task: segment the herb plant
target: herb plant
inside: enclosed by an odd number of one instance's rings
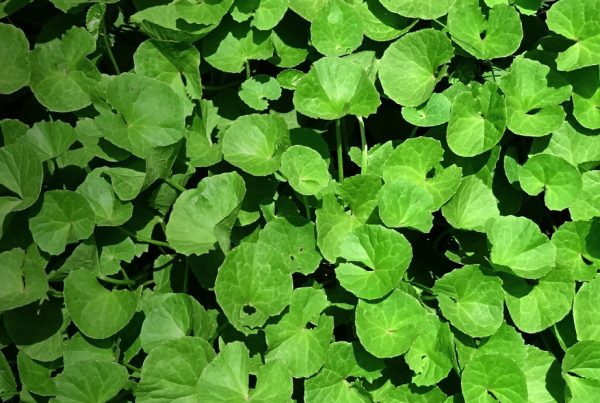
[[[349,402],[596,402],[600,393],[600,99],[600,6],[591,0],[0,0],[0,400],[31,402]]]

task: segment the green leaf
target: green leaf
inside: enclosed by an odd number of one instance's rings
[[[564,382],[561,377],[560,368],[560,364],[551,353],[541,350],[536,347],[529,345],[527,348],[527,358],[522,366],[526,379],[529,401],[534,402],[554,402],[559,400],[564,391]]]
[[[481,87],[475,86],[471,92],[464,92],[455,97],[453,103],[448,125],[447,138],[449,148],[456,154],[463,157],[472,157],[483,153],[491,149],[499,143],[506,128],[506,121],[507,111],[504,98],[495,84],[488,82]]]
[[[560,104],[570,99],[572,88],[563,77],[554,72],[547,66],[537,61],[518,56],[514,59],[509,72],[502,77],[499,85],[505,95],[508,114],[507,127],[517,135],[536,137],[544,136],[558,129],[564,123],[565,113]]]
[[[289,0],[264,0],[259,3],[258,7],[254,12],[253,26],[260,30],[272,30],[282,20],[288,8]]]
[[[311,27],[311,41],[313,46],[322,54],[326,56],[341,56],[349,54],[356,50],[362,44],[363,38],[363,21],[358,10],[353,6],[342,0],[329,0],[312,22]]]
[[[374,175],[366,174],[364,175],[358,175],[348,178],[346,178],[339,189],[339,194],[341,199],[350,206],[353,215],[364,223],[370,222],[376,215],[375,211],[378,203],[377,199],[377,195],[383,185],[380,177]]]
[[[331,179],[331,176],[328,170],[328,165],[317,151],[301,145],[294,145],[287,149],[281,157],[281,172],[286,178],[293,189],[303,195],[317,195],[322,189],[326,187]]]
[[[465,368],[462,374],[461,381],[462,392],[466,402],[488,402],[497,400],[511,402],[528,402],[528,391],[524,373],[518,365],[511,359],[504,355],[496,354],[482,354],[475,357]]]
[[[368,299],[382,298],[399,284],[411,261],[412,257],[411,245],[402,234],[379,225],[364,225],[355,229],[352,235],[348,236],[341,248],[341,256],[345,261],[336,267],[336,276],[342,287],[351,292],[359,298]]]
[[[260,111],[267,109],[269,105],[268,100],[276,100],[280,98],[282,91],[278,81],[274,78],[263,74],[259,74],[248,79],[242,83],[239,92],[239,96],[245,104],[254,109]]]
[[[53,255],[61,254],[67,245],[89,237],[93,232],[95,224],[95,217],[94,212],[85,198],[77,193],[64,190],[53,190],[44,193],[41,209],[29,219],[29,228],[36,243],[42,250]]]
[[[427,311],[414,297],[400,290],[395,290],[384,299],[371,301],[359,300],[356,310],[356,317],[355,322],[357,335],[361,343],[368,352],[379,358],[390,358],[406,353],[419,335],[426,322]]]
[[[566,353],[562,363],[562,375],[566,382],[568,389],[566,395],[570,401],[588,401],[598,394],[600,390],[600,341],[592,340],[585,340],[577,343],[569,348]]]
[[[452,368],[454,352],[453,349],[453,338],[448,324],[440,321],[436,315],[428,314],[426,317],[428,324],[422,330],[422,332],[410,348],[405,357],[406,362],[415,374],[412,379],[412,383],[418,386],[427,386],[436,384],[446,377]]]
[[[591,221],[581,221],[567,222],[560,227],[552,236],[552,242],[556,247],[556,265],[559,269],[568,271],[572,279],[579,281],[590,281],[596,276],[597,268],[600,263],[600,241],[598,229],[599,222],[595,220]]]
[[[215,285],[215,291],[217,300],[231,324],[240,331],[247,333],[264,324],[269,317],[279,314],[290,302],[292,295],[292,279],[283,254],[277,249],[264,243],[242,243],[231,251],[226,257],[218,272]]]
[[[527,279],[537,279],[546,275],[554,268],[556,256],[556,247],[540,230],[534,222],[524,217],[503,216],[489,220],[486,224],[486,232],[491,246],[491,262],[497,271],[506,272]]]
[[[573,316],[578,340],[596,340],[600,341],[600,325],[597,319],[600,315],[600,292],[600,277],[597,277],[588,283],[584,283],[578,291],[573,302]]]
[[[414,25],[409,19],[401,16],[388,10],[381,4],[380,0],[367,0],[358,4],[358,10],[363,21],[365,36],[375,41],[387,41],[395,39],[410,30]]]
[[[74,128],[67,123],[60,121],[53,121],[49,122],[38,122],[32,128],[28,130],[22,140],[36,151],[41,162],[43,162],[60,156],[66,152],[73,144],[77,139],[77,134]]]
[[[207,2],[198,2],[190,0],[179,0],[166,4],[160,4],[153,2],[147,5],[159,4],[142,9],[131,16],[131,21],[139,26],[142,31],[154,38],[167,41],[184,42],[194,42],[203,37],[215,28],[231,7],[233,0],[218,0]]]
[[[107,401],[116,396],[120,390],[126,387],[128,382],[128,373],[125,367],[117,363],[91,360],[85,360],[66,366],[61,375],[56,379],[57,391],[57,400],[61,402],[75,403]]]
[[[247,400],[257,402],[287,401],[291,398],[292,390],[292,380],[283,366],[279,361],[271,361],[253,371],[250,366],[251,362],[248,356],[248,349],[240,342],[233,342],[224,346],[214,360],[208,364],[198,380],[198,396],[199,401],[222,402],[227,402]],[[249,386],[249,376],[252,372],[256,377],[256,387],[252,389]]]
[[[426,137],[419,137],[405,140],[389,154],[383,163],[383,177],[385,182],[392,182],[398,180],[403,180],[411,182],[427,191],[433,199],[432,211],[436,210],[449,200],[456,191],[460,184],[462,176],[461,169],[454,165],[444,168],[440,164],[443,158],[444,152],[440,142],[434,139]]]
[[[50,362],[59,359],[63,354],[63,332],[71,321],[62,311],[62,303],[52,299],[41,304],[37,302],[12,310],[3,313],[3,321],[7,334],[19,350],[27,354],[30,358],[44,362]]]
[[[560,321],[570,312],[575,292],[575,284],[568,271],[557,267],[546,275],[532,282],[512,276],[504,276],[503,280],[506,293],[506,304],[511,317],[518,328],[522,331],[528,333],[538,333]]]
[[[408,122],[415,126],[424,127],[431,127],[440,125],[446,123],[450,119],[450,115],[452,104],[450,100],[444,94],[438,93],[433,93],[427,101],[421,105],[416,107],[402,107],[402,117]]]
[[[593,0],[562,0],[553,5],[547,13],[547,25],[550,30],[574,42],[570,47],[559,54],[556,60],[558,69],[564,71],[570,71],[579,69],[588,66],[596,65],[600,64],[600,14]]]
[[[562,210],[568,208],[576,202],[582,188],[582,181],[581,176],[577,169],[565,160],[560,157],[544,154],[537,154],[528,159],[520,171],[519,176],[520,185],[525,192],[531,195],[536,195],[545,190],[544,200],[547,207],[552,210]]]
[[[222,151],[226,161],[255,176],[263,176],[271,174],[279,168],[281,156],[290,143],[288,128],[284,120],[280,116],[253,114],[241,116],[232,123],[224,134]]]
[[[590,171],[588,172],[584,172],[581,176],[582,185],[581,190],[577,199],[569,208],[570,217],[574,220],[588,220],[600,216],[600,172],[596,171]]]
[[[307,402],[317,402],[332,401],[348,403],[370,401],[361,385],[353,382],[352,379],[359,377],[371,381],[381,376],[381,371],[384,367],[383,360],[378,359],[370,354],[357,342],[352,343],[344,342],[334,342],[329,347],[329,353],[322,370],[316,375],[306,380],[305,385],[305,397]]]
[[[0,272],[3,280],[0,284],[0,312],[26,305],[32,302],[40,299],[45,295],[48,288],[48,283],[46,278],[45,267],[47,262],[39,255],[37,248],[33,247],[27,251],[17,248],[0,253],[0,259],[3,263],[0,267]]]
[[[365,117],[375,113],[380,104],[379,96],[373,84],[368,78],[364,69],[349,60],[332,57],[325,57],[313,63],[308,73],[298,82],[293,99],[294,105],[299,112],[310,117],[329,120],[338,119],[348,114]]]
[[[106,338],[115,334],[126,326],[132,318],[137,309],[139,294],[128,290],[117,290],[109,291],[99,284],[94,274],[86,270],[75,270],[64,280],[64,291],[65,305],[73,321],[82,333],[91,338],[100,339]]]
[[[0,94],[10,94],[29,84],[30,75],[31,73],[29,59],[29,43],[23,31],[14,25],[0,23],[0,42],[4,44],[0,52],[0,71],[2,71],[0,78]]]
[[[322,259],[317,249],[316,244],[315,227],[314,223],[299,217],[278,217],[269,221],[265,227],[259,232],[259,243],[263,242],[280,250],[284,255],[288,257],[288,264],[292,272],[297,272],[307,275],[313,273],[318,267]]]
[[[442,313],[456,328],[472,337],[485,337],[493,335],[500,327],[503,321],[504,305],[504,294],[502,288],[502,281],[487,268],[476,265],[468,265],[459,269],[455,269],[436,281],[434,288]]]
[[[309,21],[313,21],[317,16],[321,9],[327,4],[328,0],[289,0],[289,6],[291,10],[292,10],[303,18]]]
[[[100,74],[92,62],[85,58],[96,50],[95,40],[92,35],[82,28],[72,28],[60,39],[54,39],[48,42],[36,45],[30,55],[31,74],[30,83],[31,90],[39,102],[51,111],[60,112],[69,112],[79,110],[91,104],[93,95],[100,79]]]
[[[119,226],[125,223],[132,217],[133,211],[133,204],[121,201],[117,197],[113,188],[110,184],[102,175],[102,170],[96,169],[87,176],[82,184],[77,188],[76,192],[84,196],[87,201],[94,212],[96,225],[101,226]]]
[[[130,73],[125,73],[113,78],[108,85],[108,102],[117,113],[103,111],[95,120],[95,124],[108,141],[140,158],[145,158],[152,148],[174,144],[184,136],[185,120],[185,105],[179,95],[167,84],[159,80]]]
[[[360,225],[357,219],[345,213],[344,209],[339,203],[334,195],[326,194],[323,198],[321,207],[316,210],[317,244],[321,253],[326,260],[333,263],[341,254],[343,243],[348,234],[352,233],[353,229]]]
[[[591,67],[580,69],[568,75],[568,79],[573,86],[573,92],[572,96],[573,104],[573,114],[579,123],[583,126],[589,129],[600,129],[600,113],[598,108],[600,107],[600,80],[599,67]]]
[[[178,252],[187,255],[194,254],[201,255],[214,249],[217,242],[224,252],[228,251],[230,243],[230,234],[246,191],[243,178],[235,172],[231,172],[204,178],[195,189],[188,190],[180,194],[175,203],[166,227],[166,233],[169,244]]]
[[[498,203],[491,189],[484,184],[482,180],[475,176],[469,176],[463,179],[457,191],[447,204],[442,207],[442,213],[450,225],[455,228],[470,230],[481,232],[485,232],[485,224],[488,220],[499,216]]]
[[[428,20],[435,19],[444,16],[448,11],[452,2],[448,0],[381,0],[382,5],[389,10],[406,17],[423,19]]]
[[[70,339],[65,341],[63,348],[63,360],[65,365],[70,365],[76,362],[90,360],[111,362],[116,360],[115,351],[112,350],[114,346],[114,340],[110,338],[100,340],[88,338],[77,331]]]
[[[460,0],[454,2],[448,14],[448,27],[454,41],[467,52],[479,59],[488,60],[511,55],[519,48],[523,35],[523,31],[519,14],[516,9],[506,4],[498,4],[485,11],[480,8],[478,0]]]
[[[190,114],[193,105],[189,102],[189,98],[199,100],[202,96],[202,86],[199,71],[200,55],[197,49],[189,44],[181,43],[165,42],[151,39],[142,43],[136,50],[134,57],[135,71],[138,75],[157,79],[169,85],[174,92],[178,94],[183,103],[187,105],[185,114]]]
[[[403,106],[416,107],[426,101],[431,95],[436,85],[444,77],[446,69],[445,65],[450,62],[454,54],[451,41],[440,31],[432,29],[424,29],[405,35],[390,45],[383,54],[379,67],[379,77],[385,94],[397,103]],[[401,70],[403,74],[396,74]]]
[[[268,350],[266,356],[266,362],[279,361],[287,368],[291,376],[298,378],[311,376],[318,372],[326,359],[331,338],[333,334],[333,318],[320,314],[329,304],[324,291],[311,288],[303,287],[294,290],[288,312],[283,315],[280,320],[273,324],[267,325],[265,333]]]
[[[0,184],[12,193],[7,196],[0,196],[0,205],[7,205],[10,211],[19,211],[27,208],[34,204],[38,198],[41,190],[44,172],[41,162],[36,154],[30,147],[23,143],[18,143],[5,146],[0,149]]]
[[[191,296],[184,294],[167,294],[162,299],[159,304],[147,314],[142,325],[140,336],[141,344],[144,351],[149,352],[166,342],[188,336],[193,336],[200,337],[208,341],[212,339],[216,330],[216,322],[212,316]]]
[[[238,23],[226,18],[221,24],[202,41],[202,53],[205,59],[210,65],[219,70],[230,73],[240,73],[244,68],[244,64],[252,60],[264,60],[270,58],[273,53],[273,47],[270,38],[270,31],[260,31],[251,27],[248,22]]]
[[[21,383],[32,392],[41,396],[56,396],[57,392],[55,383],[55,379],[51,376],[52,372],[57,369],[57,365],[53,363],[44,363],[32,360],[26,353],[19,352],[17,356],[17,366],[19,373]],[[9,390],[3,390],[2,386],[0,386],[0,393],[9,392]],[[4,358],[0,357],[0,361]],[[3,383],[1,380],[0,385]]]
[[[215,356],[213,349],[205,340],[193,337],[185,337],[168,341],[154,348],[145,359],[141,372],[141,378],[135,393],[136,401],[143,402],[173,401],[182,402],[197,402],[197,383],[199,378],[206,366]]]

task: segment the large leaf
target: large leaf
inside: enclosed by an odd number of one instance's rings
[[[430,97],[436,85],[445,75],[445,66],[451,59],[454,53],[451,42],[442,32],[432,29],[426,29],[407,34],[390,45],[384,53],[381,59],[379,69],[379,77],[386,95],[399,104],[405,106],[418,106]],[[402,74],[397,73],[402,70]]]
[[[246,191],[244,181],[239,174],[232,172],[204,178],[195,189],[187,190],[178,196],[166,228],[166,233],[169,244],[179,252],[187,255],[194,254],[200,255],[214,249],[217,242],[223,251],[228,251],[230,243],[230,233],[235,221]]]

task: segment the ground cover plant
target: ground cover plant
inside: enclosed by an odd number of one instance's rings
[[[0,400],[40,402],[230,402],[597,402],[600,395],[600,90],[600,8],[594,0],[0,0]]]

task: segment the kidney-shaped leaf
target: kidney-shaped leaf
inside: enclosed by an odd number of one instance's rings
[[[469,265],[452,271],[436,281],[434,288],[443,315],[459,330],[473,337],[485,337],[490,336],[498,330],[504,320],[504,293],[502,289],[502,281],[488,269],[475,265]]]
[[[297,111],[310,117],[330,120],[337,119],[349,114],[365,117],[376,112],[380,102],[379,95],[373,84],[368,78],[365,69],[349,60],[333,57],[325,57],[313,63],[308,73],[298,82],[294,95],[293,101]]]
[[[178,252],[186,255],[195,254],[200,255],[214,249],[217,242],[223,251],[229,250],[229,243],[230,233],[239,211],[246,191],[243,178],[235,172],[231,172],[204,178],[195,189],[188,190],[179,195],[175,203],[166,229],[167,241]]]
[[[435,86],[445,74],[444,65],[450,61],[454,53],[451,41],[441,31],[433,29],[424,29],[419,31],[406,34],[388,47],[381,58],[379,69],[379,78],[383,87],[385,94],[397,103],[404,106],[418,106],[427,100],[431,95]]]
[[[549,29],[575,42],[572,46],[559,54],[556,61],[559,70],[568,71],[576,70],[587,66],[600,65],[600,13],[597,3],[593,0],[562,0],[553,5],[548,12],[546,22]]]
[[[487,221],[486,228],[487,236],[491,244],[491,260],[496,270],[507,272],[526,279],[537,279],[547,274],[554,268],[556,256],[556,246],[543,234],[535,223],[526,217],[502,216]]]
[[[519,172],[519,179],[522,189],[527,193],[531,195],[536,195],[545,190],[544,200],[547,207],[551,210],[562,210],[568,208],[576,202],[582,188],[582,178],[577,168],[572,165],[561,157],[545,154],[537,154],[528,159]]]
[[[231,324],[237,329],[243,332],[250,332],[264,324],[269,317],[279,314],[290,302],[292,295],[292,279],[289,268],[282,253],[275,247],[262,243],[242,243],[231,251],[226,257],[218,272],[215,284],[215,291],[217,300]]]
[[[412,252],[411,245],[402,234],[379,225],[364,225],[355,229],[352,236],[347,237],[342,249],[341,257],[347,261],[336,268],[336,277],[344,288],[360,298],[369,299],[381,298],[394,288],[400,281],[412,259]]]
[[[381,0],[382,5],[389,10],[400,15],[407,17],[423,19],[435,19],[444,16],[448,11],[452,2],[451,0]]]
[[[73,321],[82,333],[91,338],[102,339],[112,336],[126,326],[136,312],[139,298],[139,294],[128,290],[117,290],[109,291],[99,284],[94,274],[90,271],[82,269],[71,272],[64,282],[64,294],[65,304]]]
[[[270,115],[253,114],[239,117],[229,126],[223,137],[223,154],[226,161],[255,176],[263,176],[271,174],[279,168],[281,156],[290,143],[289,132],[285,121],[280,116]]]
[[[36,243],[41,249],[53,255],[61,254],[67,245],[89,237],[93,232],[95,224],[95,216],[94,212],[85,198],[77,193],[65,190],[53,190],[44,193],[41,209],[29,219],[29,228]]]
[[[13,25],[0,23],[0,42],[4,45],[0,49],[0,71],[2,71],[0,78],[0,94],[9,94],[15,92],[29,83],[30,74],[29,55],[29,43],[23,31]]]
[[[502,354],[478,354],[475,358],[466,365],[461,377],[461,385],[464,398],[466,402],[486,402],[498,400],[504,402],[528,402],[528,393],[525,375],[517,363],[506,355]]]
[[[328,170],[328,165],[318,152],[311,148],[300,145],[294,145],[286,150],[281,158],[281,171],[288,181],[294,190],[303,195],[315,195],[325,188],[331,179],[331,176]]]
[[[388,358],[397,356],[405,353],[419,335],[422,327],[426,324],[426,318],[427,312],[417,299],[403,291],[396,290],[381,300],[368,301],[360,300],[357,306],[355,322],[356,326],[356,332],[361,343],[368,352],[379,358]]]
[[[350,4],[342,0],[329,0],[319,13],[311,25],[311,41],[313,46],[321,53],[326,56],[342,56],[351,53],[359,47],[363,40],[363,21],[356,6]]]

